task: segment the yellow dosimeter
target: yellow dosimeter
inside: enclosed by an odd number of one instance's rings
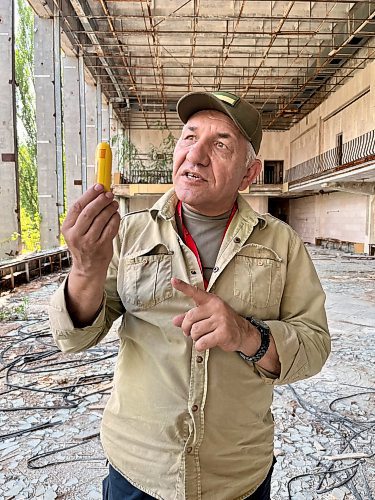
[[[111,184],[112,164],[112,153],[111,148],[109,144],[105,142],[102,142],[97,145],[95,156],[96,176],[96,182],[102,184],[104,187],[105,191],[110,191]]]

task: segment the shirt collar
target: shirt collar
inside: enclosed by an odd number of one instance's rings
[[[151,215],[154,220],[159,217],[165,220],[169,220],[174,218],[178,199],[176,194],[173,188],[172,188],[164,194],[149,210]],[[266,228],[267,223],[266,218],[252,209],[243,196],[239,194],[237,198],[239,216],[247,222],[254,226],[260,223],[261,225],[260,229]]]

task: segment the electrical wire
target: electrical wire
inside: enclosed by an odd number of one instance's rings
[[[342,415],[333,409],[336,403],[351,398],[369,394],[373,394],[375,391],[369,387],[367,391],[362,391],[355,394],[334,399],[329,405],[329,412],[303,398],[293,386],[288,385],[287,387],[292,393],[298,404],[307,412],[313,415],[315,419],[324,421],[325,425],[332,429],[335,433],[339,433],[343,441],[341,449],[341,454],[349,447],[353,452],[357,451],[352,441],[365,432],[369,433],[375,426],[374,420],[361,421],[352,419]],[[302,477],[319,477],[320,479],[315,491],[319,494],[327,493],[346,484],[351,491],[356,500],[369,500],[373,498],[369,484],[363,470],[364,459],[357,459],[349,466],[338,469],[334,469],[334,462],[328,466],[324,466],[308,473],[296,475],[287,482],[288,498],[292,499],[291,487],[293,482]],[[366,497],[362,497],[355,485],[353,480],[360,469],[362,472],[363,479],[362,483],[366,492]],[[328,478],[335,477],[334,482],[328,485]],[[345,478],[339,477],[341,472],[345,472]],[[368,458],[374,457],[375,453],[369,453]],[[327,486],[322,487],[325,481]],[[276,392],[281,392],[276,389]]]

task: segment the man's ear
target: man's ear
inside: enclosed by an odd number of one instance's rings
[[[260,160],[259,159],[255,159],[250,163],[248,164],[246,173],[241,182],[239,189],[240,191],[246,189],[249,185],[253,183],[260,173],[262,168],[262,164]]]

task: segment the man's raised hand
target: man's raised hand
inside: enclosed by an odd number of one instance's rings
[[[73,257],[73,265],[75,270],[87,276],[93,275],[101,270],[105,275],[113,253],[112,241],[118,232],[120,221],[120,216],[118,212],[118,203],[114,201],[112,192],[104,192],[102,184],[95,184],[84,193],[74,204],[69,210],[62,227],[62,232]]]
[[[186,336],[190,336],[195,342],[195,347],[197,351],[201,351],[218,346],[225,351],[235,351],[242,350],[244,344],[249,345],[249,341],[254,344],[254,352],[256,352],[260,345],[260,339],[259,334],[251,335],[251,331],[252,327],[246,319],[240,316],[227,304],[221,299],[215,295],[200,289],[174,277],[171,282],[173,287],[188,297],[192,298],[197,306],[184,313],[173,318],[174,325],[181,328]]]

